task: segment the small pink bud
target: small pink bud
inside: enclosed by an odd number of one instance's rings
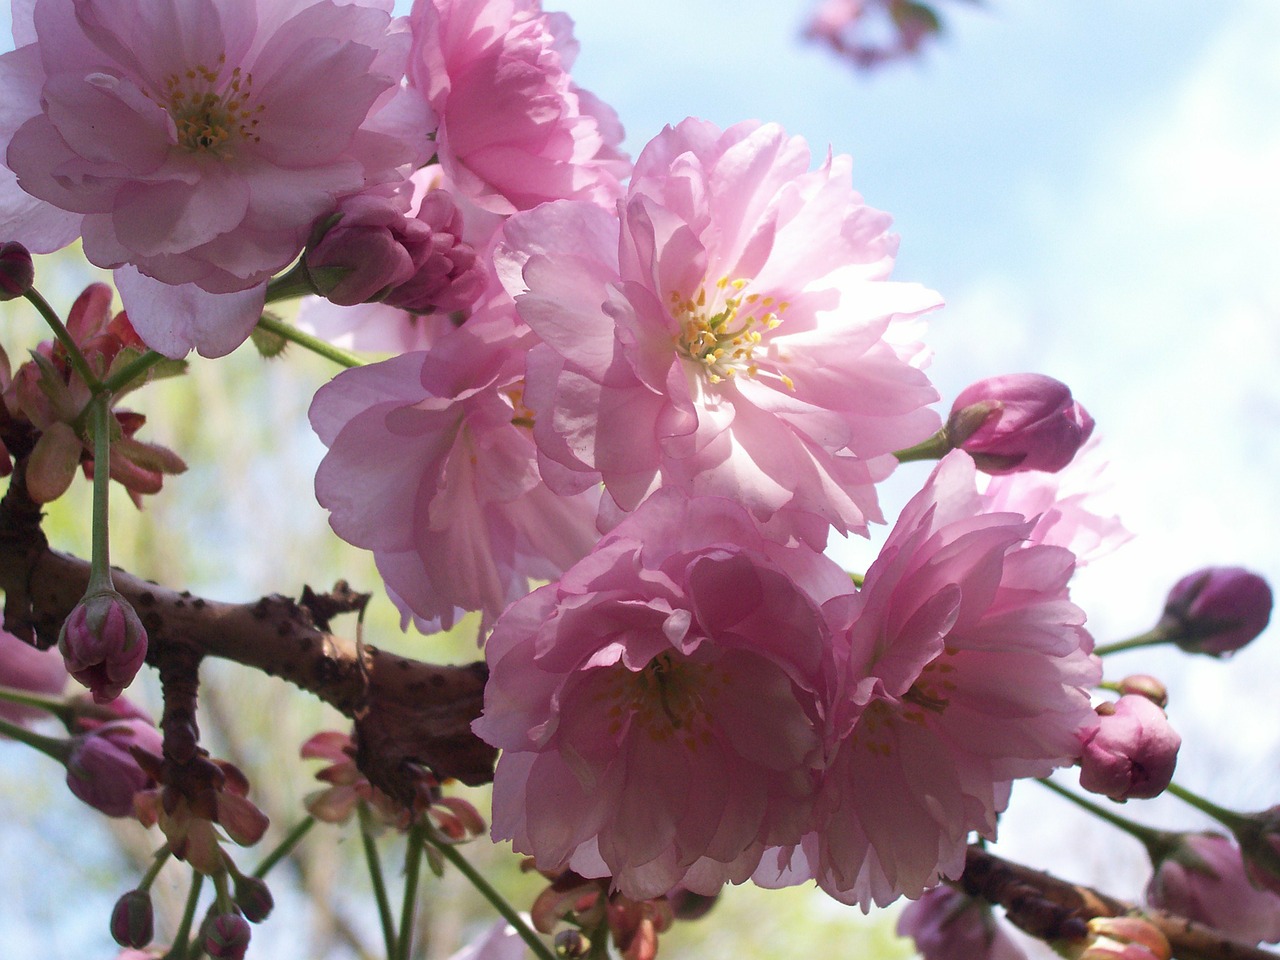
[[[253,923],[260,923],[268,917],[274,907],[274,899],[265,882],[258,878],[249,876],[243,876],[236,879],[233,899],[247,920]]]
[[[1253,887],[1247,876],[1240,848],[1227,837],[1212,833],[1181,834],[1176,847],[1159,862],[1147,889],[1147,898],[1151,905],[1215,928],[1233,939],[1251,944],[1280,941],[1280,898],[1274,893]]]
[[[162,736],[151,724],[138,720],[121,720],[108,723],[72,739],[70,755],[67,760],[66,782],[71,792],[82,801],[110,817],[132,816],[134,809],[134,795],[152,785],[152,780],[139,764],[133,751],[139,750],[159,758],[162,752]]]
[[[244,957],[251,938],[251,929],[247,920],[236,913],[225,913],[208,918],[204,925],[204,943],[205,951],[212,960],[240,960]]]
[[[1164,612],[1157,626],[1184,651],[1219,657],[1233,653],[1258,636],[1269,622],[1273,602],[1271,589],[1263,577],[1238,567],[1210,567],[1191,573],[1177,582],[1168,595]]]
[[[0,301],[8,301],[24,296],[31,288],[34,282],[34,268],[31,254],[22,244],[12,241],[0,242]]]
[[[959,957],[968,960],[1025,960],[1025,954],[997,921],[989,904],[971,897],[945,884],[925,890],[920,898],[908,904],[898,917],[897,934],[914,940],[918,952],[924,960],[954,960]]]
[[[1073,960],[1171,960],[1172,950],[1165,935],[1151,923],[1138,917],[1096,917],[1087,922],[1090,935],[1082,950],[1070,950]]]
[[[1101,723],[1090,732],[1083,745],[1080,782],[1085,789],[1119,801],[1157,796],[1168,786],[1174,771],[1181,738],[1171,727],[1163,710],[1143,695],[1124,695],[1113,703],[1103,703],[1096,709]]]
[[[994,474],[1035,470],[1055,473],[1067,465],[1092,433],[1094,422],[1087,412],[1073,399],[1069,388],[1059,381],[1038,374],[1013,374],[989,378],[970,385],[955,400],[946,428],[953,446],[967,451],[981,470]]]
[[[135,888],[121,896],[114,906],[110,923],[111,934],[117,943],[123,947],[140,948],[146,947],[152,940],[154,935],[154,917],[151,899],[145,891]]]
[[[1143,674],[1134,674],[1126,677],[1119,682],[1119,692],[1123,695],[1132,695],[1143,696],[1162,709],[1168,705],[1168,691],[1164,683],[1154,676]]]
[[[116,698],[132,681],[144,661],[147,649],[147,635],[139,618],[127,600],[116,591],[108,589],[85,596],[68,617],[62,628],[58,645],[68,670],[76,681],[89,688],[96,703],[106,703]]]

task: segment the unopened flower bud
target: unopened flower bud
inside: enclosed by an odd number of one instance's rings
[[[110,722],[72,739],[70,755],[67,760],[66,781],[69,788],[80,800],[109,816],[122,817],[132,815],[134,808],[134,795],[152,785],[151,778],[141,767],[133,752],[137,749],[159,758],[162,752],[162,735],[153,726],[142,720],[123,720]]]
[[[1280,804],[1260,812],[1242,817],[1231,826],[1244,858],[1246,872],[1255,886],[1280,896]]]
[[[1072,960],[1171,960],[1172,950],[1165,935],[1149,921],[1136,917],[1095,917],[1088,922],[1089,937],[1082,948],[1069,950]]]
[[[1251,944],[1280,941],[1280,898],[1275,893],[1257,888],[1248,880],[1240,848],[1225,836],[1213,833],[1180,834],[1177,844],[1157,865],[1147,889],[1147,899],[1151,905],[1212,927],[1235,940]]]
[[[1101,704],[1097,709],[1101,723],[1088,734],[1082,748],[1080,784],[1083,788],[1119,801],[1135,798],[1151,798],[1163,792],[1172,778],[1181,738],[1171,727],[1163,710],[1143,695],[1125,695],[1114,702]]]
[[[1168,691],[1164,683],[1154,676],[1143,674],[1127,675],[1118,685],[1121,695],[1135,695],[1144,697],[1162,709],[1168,705]]]
[[[225,913],[209,917],[203,927],[205,951],[212,960],[240,960],[244,957],[251,938],[251,929],[247,919],[236,913]]]
[[[234,890],[234,901],[246,919],[253,923],[260,923],[268,917],[274,906],[273,897],[265,882],[258,878],[249,876],[241,876],[236,878]]]
[[[118,696],[132,681],[144,661],[147,649],[147,635],[142,623],[128,601],[116,591],[108,589],[85,596],[68,617],[61,630],[58,645],[68,670],[74,679],[89,689],[96,703],[106,703]]]
[[[113,909],[110,924],[111,933],[116,942],[123,947],[142,948],[146,946],[152,941],[154,934],[154,915],[151,899],[146,891],[135,889],[129,891],[119,898]]]
[[[944,884],[927,890],[900,913],[897,928],[898,935],[913,939],[922,960],[954,960],[959,957],[969,960],[1025,960],[1025,955],[1010,937],[1003,925],[998,923],[989,904]]]
[[[0,301],[8,301],[24,296],[31,288],[34,282],[34,268],[31,254],[22,244],[12,241],[0,242]]]
[[[984,379],[966,388],[956,398],[945,429],[952,446],[967,451],[981,470],[994,474],[1034,470],[1054,473],[1066,466],[1092,433],[1094,422],[1087,412],[1073,399],[1069,388],[1059,381],[1038,374],[1013,374]]]
[[[1263,577],[1238,567],[1210,567],[1189,574],[1176,583],[1170,592],[1157,630],[1164,632],[1184,651],[1221,657],[1240,649],[1260,634],[1269,622],[1273,602],[1271,589]]]

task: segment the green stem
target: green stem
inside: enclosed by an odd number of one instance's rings
[[[1099,805],[1094,803],[1046,778],[1040,778],[1039,782],[1047,788],[1122,830],[1132,836],[1144,845],[1153,863],[1160,863],[1178,842],[1175,834],[1150,828],[1123,817]]]
[[[895,458],[901,463],[925,460],[939,460],[953,448],[949,437],[944,427],[927,439],[920,443],[894,453]]]
[[[1143,634],[1124,640],[1097,646],[1093,650],[1094,655],[1102,656],[1126,650],[1162,644],[1171,641],[1175,638],[1158,627]]]
[[[453,845],[440,840],[429,831],[426,835],[426,841],[434,847],[456,868],[461,872],[474,887],[516,931],[540,960],[557,960],[554,954],[520,915],[456,849]]]
[[[70,757],[72,743],[68,740],[51,738],[26,729],[21,726],[0,718],[0,735],[7,737],[32,747],[65,765]]]
[[[72,364],[87,386],[96,394],[101,388],[101,383],[93,372],[84,356],[57,314],[39,292],[32,288],[24,296],[36,308],[65,349]]]
[[[290,299],[316,294],[317,292],[311,281],[307,270],[301,257],[290,270],[270,281],[265,294],[265,304],[271,304]]]
[[[101,395],[91,401],[94,442],[94,470],[92,504],[92,555],[90,576],[85,595],[114,589],[109,562],[109,534],[108,530],[110,486],[110,430],[112,418],[109,407],[109,396]]]
[[[142,891],[148,891],[171,854],[170,844],[166,842],[156,852],[153,856],[153,861],[136,888]]]
[[[107,394],[114,394],[142,373],[166,358],[161,354],[154,351],[148,351],[108,377],[101,384],[102,391]]]
[[[204,879],[204,875],[194,871],[192,882],[178,931],[175,935],[172,948],[165,956],[164,960],[186,960],[188,953],[188,941],[201,889]]]
[[[398,960],[410,960],[415,924],[418,884],[424,844],[426,827],[423,819],[413,822],[408,832],[405,859],[405,884],[402,905],[398,945]]]
[[[78,713],[77,709],[60,697],[56,698],[10,687],[0,686],[0,701],[12,703],[43,710],[56,716],[65,726],[69,726],[74,720]]]
[[[363,847],[379,913],[388,960],[395,960],[396,936],[389,902],[375,843],[373,838],[371,816],[367,804],[362,801],[357,804],[358,816]]]
[[[1166,790],[1185,802],[1198,809],[1225,826],[1234,833],[1247,824],[1247,819],[1234,812],[1221,807],[1193,792],[1174,783],[1170,783]]]
[[[255,878],[262,879],[281,860],[288,856],[316,823],[316,819],[312,816],[308,815],[293,828],[286,836],[261,862],[253,872]]]
[[[364,365],[364,361],[355,355],[304,332],[297,327],[265,314],[258,320],[258,327],[296,344],[345,367],[350,368]]]

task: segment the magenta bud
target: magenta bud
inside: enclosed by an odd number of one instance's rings
[[[236,913],[225,913],[208,917],[203,926],[205,951],[212,960],[240,960],[244,957],[251,938],[251,930],[248,920]]]
[[[923,960],[954,960],[959,957],[968,960],[1009,960],[1025,956],[1015,945],[1001,924],[997,923],[990,905],[944,884],[926,890],[918,899],[907,904],[898,917],[897,934],[914,940],[917,951]]]
[[[22,244],[12,241],[0,242],[0,301],[8,301],[24,296],[34,284],[34,268],[31,254]]]
[[[1157,796],[1166,789],[1173,775],[1181,738],[1171,727],[1163,710],[1143,695],[1126,695],[1113,702],[1097,706],[1100,722],[1083,743],[1080,782],[1083,788],[1118,801]]]
[[[116,698],[132,681],[144,661],[147,649],[146,631],[133,608],[125,598],[114,590],[108,589],[86,595],[74,609],[63,624],[58,644],[68,671],[76,681],[89,688],[95,702],[106,703]]]
[[[1118,684],[1119,692],[1123,695],[1135,695],[1145,697],[1157,706],[1163,709],[1168,705],[1168,691],[1164,683],[1154,676],[1143,674],[1136,674],[1124,677]]]
[[[268,917],[274,906],[273,897],[265,882],[258,878],[249,876],[243,876],[236,879],[233,899],[246,919],[253,923],[260,923]]]
[[[154,933],[154,916],[151,900],[147,892],[139,889],[133,889],[121,896],[114,906],[110,923],[111,935],[120,946],[131,948],[143,948],[152,941]]]
[[[1210,926],[1235,940],[1251,944],[1280,941],[1280,896],[1253,886],[1247,875],[1240,848],[1227,837],[1213,833],[1191,833],[1178,836],[1176,845],[1158,863],[1147,889],[1147,899],[1152,906]]]
[[[945,429],[953,447],[963,449],[971,455],[979,469],[994,474],[1028,471],[1056,472],[1068,464],[1092,433],[1094,422],[1087,412],[1073,399],[1069,387],[1055,379],[1035,374],[1012,374],[989,378],[970,385],[957,396]]]
[[[1167,597],[1164,612],[1156,628],[1185,651],[1219,657],[1233,653],[1258,636],[1269,622],[1273,602],[1271,588],[1263,577],[1238,567],[1210,567],[1189,574],[1176,583]]]
[[[143,720],[122,720],[110,722],[72,739],[70,754],[66,763],[66,782],[71,792],[82,801],[110,817],[123,817],[132,815],[134,794],[153,785],[150,776],[143,770],[134,754],[136,749],[158,758],[162,755],[162,737],[159,731]]]

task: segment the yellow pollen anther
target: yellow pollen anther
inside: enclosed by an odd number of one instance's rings
[[[761,376],[772,377],[788,390],[794,391],[794,382],[771,362],[763,366],[754,351],[765,344],[764,331],[775,329],[781,322],[780,313],[788,304],[778,304],[774,297],[746,291],[752,281],[748,279],[723,276],[709,286],[701,286],[692,296],[675,290],[668,293],[668,300],[680,331],[675,338],[677,351],[698,364],[709,384],[720,384],[741,374],[751,378]],[[725,296],[731,290],[733,295]]]
[[[163,90],[155,96],[147,95],[165,109],[174,120],[178,144],[191,153],[227,158],[233,155],[234,146],[239,143],[256,143],[261,139],[254,131],[265,108],[262,104],[251,106],[252,90],[252,75],[243,73],[238,66],[223,80],[226,56],[221,54],[214,67],[195,65],[182,72],[169,75],[163,82]]]

